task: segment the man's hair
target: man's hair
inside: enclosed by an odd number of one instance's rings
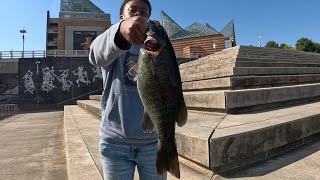
[[[124,0],[120,8],[120,17],[123,13],[123,10],[125,5],[132,0]],[[148,0],[141,0],[143,1],[148,5],[149,9],[149,16],[150,18],[152,8],[151,7],[150,1]]]

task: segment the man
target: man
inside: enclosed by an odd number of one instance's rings
[[[145,133],[142,128],[141,123],[143,115],[143,106],[138,93],[136,84],[134,80],[135,75],[130,71],[137,62],[140,48],[146,38],[146,33],[148,29],[148,19],[151,14],[151,6],[149,0],[124,0],[120,10],[120,22],[111,26],[109,29],[95,39],[91,45],[89,59],[92,64],[101,67],[103,75],[103,80],[104,90],[101,103],[102,109],[102,121],[100,127],[100,149],[105,179],[120,180],[128,180],[133,179],[135,167],[137,167],[139,174],[141,180],[155,180],[166,179],[166,174],[163,176],[158,176],[156,168],[156,154],[158,149],[157,140],[157,136],[155,132],[149,133]]]

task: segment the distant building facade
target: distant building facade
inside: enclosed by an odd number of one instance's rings
[[[99,8],[89,0],[60,0],[60,7],[59,18],[51,18],[49,10],[47,13],[47,20],[46,43],[46,50],[87,50],[94,39],[96,37],[102,33],[111,26],[110,15],[105,13]]]
[[[221,33],[208,24],[203,25],[197,22],[184,29],[180,27],[177,23],[164,12],[162,10],[161,14],[162,18],[162,24],[166,31],[172,43],[174,49],[178,56],[188,58],[196,58],[201,57],[221,51],[224,49],[236,46],[235,31],[234,25],[234,21],[232,19],[221,31]],[[198,57],[193,57],[196,55]]]

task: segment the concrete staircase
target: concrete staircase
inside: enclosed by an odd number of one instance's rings
[[[266,48],[247,47],[239,46],[208,56],[192,62],[180,65],[181,74],[185,93],[186,102],[189,108],[197,110],[202,107],[207,111],[230,113],[243,112],[280,106],[305,102],[319,98],[320,93],[319,89],[320,75],[320,54],[301,52],[297,51]]]
[[[77,102],[77,105],[64,106],[64,127],[65,131],[66,153],[68,177],[69,180],[103,180],[103,175],[101,161],[98,147],[99,141],[99,128],[101,115],[100,110],[100,102],[99,100],[100,96],[90,96],[90,100],[82,100]],[[185,158],[179,156],[180,165],[181,179],[188,180],[210,180],[213,176],[213,172],[207,168],[199,165]],[[177,179],[168,173],[168,180],[172,180]],[[139,178],[137,171],[135,173],[134,179],[138,180]]]
[[[213,173],[224,171],[241,167],[264,160],[305,144],[317,137],[320,131],[320,81],[320,54],[286,50],[239,46],[180,65],[181,76],[183,81],[184,97],[189,110],[188,123],[182,128],[176,128],[176,136],[178,151],[181,157],[182,167],[182,179],[211,179]],[[101,114],[100,102],[101,96],[90,96],[90,100],[77,101],[78,106],[65,106],[65,122],[67,149],[67,158],[78,156],[72,151],[72,146],[68,147],[68,135],[76,132],[69,132],[78,129],[78,143],[82,142],[83,149],[88,151],[86,158],[90,159],[87,163],[96,165],[96,172],[101,172],[100,161],[92,145],[94,139],[97,146],[99,118]],[[73,170],[79,163],[73,162],[72,158],[68,160],[69,170],[69,177],[74,177],[78,174]],[[96,133],[87,133],[94,130]],[[79,124],[80,120],[85,122]],[[71,130],[67,128],[72,125]]]
[[[196,61],[180,65],[180,69],[182,78],[185,100],[189,110],[197,111],[199,113],[215,113],[219,112],[225,115],[217,125],[216,118],[212,117],[211,125],[216,125],[207,137],[208,150],[206,155],[207,159],[203,161],[188,155],[184,155],[206,166],[216,172],[223,171],[243,166],[268,158],[305,143],[309,137],[320,132],[319,104],[319,96],[320,54],[277,49],[238,46],[203,58]]]

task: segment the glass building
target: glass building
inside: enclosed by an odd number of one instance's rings
[[[47,17],[47,35],[46,50],[88,50],[89,47],[94,38],[109,28],[111,24],[110,19],[110,15],[106,13],[89,0],[60,0],[60,7],[59,18],[50,18],[50,13],[48,10]]]
[[[162,11],[161,14],[162,20],[162,24],[166,31],[178,56],[185,57],[200,57],[215,53],[224,49],[236,46],[235,35],[234,21],[232,20],[219,32],[214,28],[207,23],[204,25],[196,22],[185,28],[184,29],[170,17],[166,13]]]

